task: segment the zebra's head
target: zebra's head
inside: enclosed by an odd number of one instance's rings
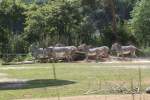
[[[87,47],[87,45],[85,43],[80,45],[79,44],[78,49],[80,51],[86,51]]]
[[[114,43],[111,48],[111,51],[121,51],[121,45],[118,43]]]

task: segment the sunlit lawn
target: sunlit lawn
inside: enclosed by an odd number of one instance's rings
[[[107,82],[115,82],[116,84],[119,82],[127,82],[129,86],[131,79],[133,79],[137,83],[139,78],[138,69],[138,67],[143,66],[150,66],[150,64],[120,64],[113,64],[87,63],[61,63],[55,64],[56,70],[56,74],[57,80],[54,80],[53,72],[52,68],[52,64],[48,63],[50,64],[40,64],[20,65],[12,65],[4,66],[0,65],[0,73],[7,73],[9,78],[26,79],[28,80],[27,85],[19,89],[15,89],[9,88],[0,89],[0,100],[9,100],[21,98],[33,98],[46,97],[57,96],[59,92],[60,97],[61,96],[82,95],[85,93],[90,89],[88,88],[98,88],[100,83],[102,87]],[[142,74],[142,78],[143,84],[142,82],[143,87],[147,86],[150,82],[148,83],[149,82],[144,83],[145,79],[150,79],[150,69],[148,68],[144,68],[146,69],[141,69]],[[9,69],[13,67],[14,68],[26,67],[26,69],[22,68],[23,69]],[[129,68],[123,67],[126,66],[131,66],[131,68]],[[137,68],[132,68],[133,66],[134,67],[137,66]]]

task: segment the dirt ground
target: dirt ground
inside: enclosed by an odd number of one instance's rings
[[[83,96],[77,96],[67,97],[63,97],[57,98],[59,97],[55,98],[43,98],[29,99],[16,99],[19,100],[150,100],[150,95],[146,94],[138,95],[133,95],[130,94],[126,95],[95,95],[85,96],[87,95]]]

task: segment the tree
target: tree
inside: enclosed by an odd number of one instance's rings
[[[134,7],[134,11],[133,9],[131,16],[132,14],[132,19],[130,20],[131,24],[132,30],[137,38],[139,42],[140,43],[145,46],[147,45],[150,46],[150,9],[149,11],[150,7],[150,1],[148,0],[140,0],[142,1],[137,2],[136,6]]]
[[[63,1],[57,1],[57,0],[50,3],[43,5],[45,6],[40,6],[36,5],[26,12],[26,17],[27,15],[26,21],[25,34],[25,38],[31,43],[41,41],[39,42],[45,43],[47,43],[42,41],[46,41],[48,42],[45,46],[49,44],[54,44],[58,42],[65,43],[66,45],[70,45],[74,43],[77,37],[76,38],[76,33],[78,29],[79,25],[81,21],[82,20],[81,15],[78,10],[78,6],[76,3],[76,2]],[[50,41],[47,41],[48,40]]]
[[[21,52],[25,52],[19,48],[21,47],[14,48],[12,48],[17,46],[17,44],[13,44],[16,39],[16,37],[18,37],[23,31],[24,27],[25,15],[24,17],[23,12],[26,10],[21,6],[23,5],[17,4],[18,3],[14,1],[16,0],[11,1],[13,0],[5,0],[1,2],[0,7],[0,38],[1,36],[0,43],[1,49],[0,49],[2,53],[6,53],[7,50],[7,53],[14,53],[12,52],[17,51],[14,49],[19,49],[21,50],[19,51]],[[19,50],[17,50],[18,52]]]
[[[106,38],[102,41],[100,42],[105,42],[105,39],[108,38],[106,41],[108,41],[108,39],[110,39],[109,41],[111,41],[108,45],[112,42],[116,41],[122,41],[124,37],[119,37],[122,36],[119,32],[120,25],[123,25],[123,27],[125,23],[130,17],[130,11],[132,10],[134,3],[135,5],[136,0],[91,0],[80,0],[83,2],[81,2],[83,10],[82,14],[83,14],[84,17],[86,17],[88,16],[90,22],[86,22],[91,24],[91,26],[92,28],[92,24],[95,29],[95,31],[99,30],[99,34],[100,38]],[[89,36],[93,36],[95,33],[93,30],[92,34],[94,34]],[[108,31],[109,29],[109,35],[107,35]],[[128,35],[127,33],[126,35]]]

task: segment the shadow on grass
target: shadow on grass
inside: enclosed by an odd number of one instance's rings
[[[1,82],[0,85],[0,90],[10,90],[25,89],[29,89],[38,88],[42,88],[52,86],[60,86],[72,84],[74,84],[77,82],[65,80],[61,80],[47,79],[37,79],[39,80],[34,80],[24,81],[10,82]]]

